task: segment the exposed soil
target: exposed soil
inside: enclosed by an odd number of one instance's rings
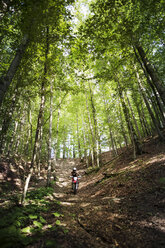
[[[143,148],[144,153],[134,160],[131,149],[130,151],[123,150],[120,156],[113,160],[109,152],[104,153],[104,161],[107,164],[99,170],[89,173],[85,164],[73,159],[59,160],[56,169],[56,174],[58,179],[54,187],[54,192],[53,197],[60,202],[60,206],[52,206],[52,210],[60,212],[60,226],[54,233],[50,232],[45,233],[35,245],[26,247],[46,247],[45,240],[56,239],[56,247],[63,248],[84,248],[88,247],[97,248],[112,248],[116,247],[135,248],[165,248],[165,145],[155,138],[151,140],[149,139],[145,141]],[[69,178],[71,171],[75,165],[81,175],[79,187],[77,195],[74,195],[71,189],[71,179]],[[53,222],[51,213],[47,213],[45,217],[50,223]],[[40,186],[46,182],[41,179]],[[66,233],[63,227],[65,227]]]

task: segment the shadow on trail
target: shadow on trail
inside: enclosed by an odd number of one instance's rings
[[[67,218],[68,213],[66,207],[61,205],[59,198],[54,198],[54,189],[42,187],[32,191],[28,193],[26,206],[15,206],[12,201],[6,208],[0,208],[0,248],[11,248],[15,247],[19,248],[26,247],[40,248],[42,247],[46,248],[55,247],[65,248],[66,247],[71,248],[75,240],[74,228],[73,227],[71,233],[68,227]],[[75,217],[70,215],[69,218]],[[84,247],[79,245],[78,247]]]
[[[129,171],[122,174],[116,174],[115,177],[106,179],[99,184],[88,185],[85,192],[89,192],[86,198],[90,204],[84,204],[84,212],[79,215],[79,221],[82,227],[87,231],[94,234],[115,247],[121,247],[125,248],[129,247],[148,248],[161,248],[165,247],[165,173],[164,158],[159,161],[152,162],[147,168],[137,171]],[[79,192],[84,195],[85,186]]]

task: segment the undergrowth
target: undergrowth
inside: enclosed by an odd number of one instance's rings
[[[47,188],[42,187],[42,188],[37,189],[30,192],[27,195],[26,205],[24,207],[20,206],[12,206],[11,204],[5,207],[0,209],[0,214],[1,218],[0,225],[0,248],[12,248],[14,247],[21,248],[38,241],[43,236],[47,233],[56,231],[60,227],[61,223],[59,219],[62,215],[54,209],[59,209],[60,202],[56,201],[55,199],[50,201],[48,197],[52,196],[53,190],[51,187]],[[49,223],[50,218],[47,220],[45,216],[49,216],[48,215],[54,218],[53,224]],[[46,242],[44,247],[51,247],[53,241],[51,242]],[[68,230],[63,230],[65,234]]]

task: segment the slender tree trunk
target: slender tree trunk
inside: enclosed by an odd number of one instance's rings
[[[66,126],[64,126],[64,133],[63,146],[63,159],[67,158],[66,157]]]
[[[32,159],[31,164],[30,171],[27,178],[26,179],[25,185],[24,187],[24,191],[22,197],[22,203],[23,205],[26,197],[26,194],[28,189],[29,183],[34,170],[34,166],[36,159],[37,154],[37,150],[39,146],[39,134],[41,126],[41,121],[44,109],[44,105],[45,99],[44,94],[42,94],[40,108],[38,118],[37,127],[36,132],[34,145]],[[42,92],[44,89],[44,83],[42,83]]]
[[[145,137],[149,135],[149,131],[145,120],[144,115],[143,105],[144,101],[142,97],[141,93],[139,90],[140,97],[139,95],[140,98],[139,102],[137,98],[134,93],[133,95],[132,93],[132,97],[135,104],[135,106],[137,110],[138,116],[139,121],[140,119],[140,124],[142,131],[142,137]]]
[[[84,148],[84,152],[85,162],[88,168],[88,162],[87,151],[87,147],[86,149],[87,143],[86,138],[84,130],[83,131],[83,136]]]
[[[96,163],[98,168],[100,165],[100,161],[99,156],[100,158],[99,150],[100,152],[99,144],[98,131],[97,122],[96,115],[96,111],[93,98],[93,94],[90,83],[89,82],[90,97],[91,102],[92,110],[94,125],[95,140],[96,144],[95,146],[96,150]]]
[[[153,122],[155,128],[159,136],[163,141],[164,139],[164,137],[160,130],[156,119],[155,118],[153,113],[148,102],[148,100],[144,92],[143,87],[141,83],[139,75],[137,71],[136,70],[136,74],[140,90],[145,103],[149,113]]]
[[[141,45],[140,44],[136,44],[136,46],[135,46],[142,61],[145,68],[147,72],[151,78],[154,85],[159,93],[160,97],[161,97],[162,101],[164,104],[165,106],[165,88],[159,78],[154,68],[151,64],[147,58],[145,53]]]
[[[59,123],[60,117],[61,107],[59,106],[58,110],[57,123],[56,130],[56,134],[54,148],[54,173],[55,171],[55,167],[57,163],[57,149],[58,139],[59,127]]]
[[[85,132],[86,128],[86,121],[85,123],[84,119],[82,114],[82,130],[83,136],[84,148],[84,152],[85,160],[87,167],[89,167],[89,163],[87,153],[87,144],[86,131]]]
[[[145,66],[144,68],[144,64],[141,61],[137,53],[136,54],[136,50],[134,49],[136,57],[138,61],[139,62],[142,69],[147,80],[147,81],[151,88],[155,96],[156,101],[159,108],[160,113],[163,125],[164,127],[165,123],[165,107],[164,107],[162,102],[160,98],[160,96],[154,85],[150,76],[147,72]],[[137,71],[136,66],[137,65],[134,65],[135,71]]]
[[[92,140],[92,145],[90,141],[91,152],[92,166],[93,168],[95,165],[94,155],[95,143],[95,139],[92,125],[91,120],[89,109],[87,95],[87,93],[85,89],[86,101],[86,110],[87,108],[88,117],[89,129],[91,134]]]
[[[79,158],[82,159],[81,147],[80,142],[80,138],[79,135],[80,137],[79,132],[79,126],[78,117],[78,113],[77,115],[77,134],[78,146]]]
[[[147,130],[145,125],[144,124],[142,116],[143,113],[141,112],[139,107],[136,103],[136,107],[138,114],[138,116],[140,121],[142,132],[142,137],[145,137],[149,135],[148,130]]]
[[[10,144],[9,145],[8,152],[8,156],[12,156],[10,155],[14,153],[13,152],[12,150],[14,149],[12,149],[14,141],[14,139],[16,136],[18,125],[18,121],[15,121],[15,125],[13,134],[11,140]]]
[[[154,97],[149,97],[151,96],[151,92],[150,92],[147,90],[146,90],[148,102],[149,100],[151,103],[152,108],[155,114],[156,119],[159,127],[161,129],[163,126],[164,128],[164,125],[162,117],[158,108],[158,106],[156,102]]]
[[[148,126],[150,126],[145,116],[145,112],[143,104],[144,103],[146,107],[146,105],[144,99],[142,95],[142,93],[140,89],[140,87],[139,87],[138,91],[139,89],[140,99],[142,103],[141,106],[141,116],[143,124],[146,130],[147,135],[151,135],[151,128]]]
[[[46,77],[48,68],[47,67],[47,61],[49,50],[49,30],[47,26],[46,33],[46,46],[45,55],[44,72],[44,76],[41,87],[41,97],[40,108],[38,116],[37,126],[36,130],[34,146],[33,151],[32,159],[29,173],[27,177],[25,182],[24,189],[22,196],[21,202],[23,205],[26,197],[26,196],[30,180],[33,173],[36,159],[37,154],[36,153],[39,146],[39,133],[41,128],[42,122],[42,118],[44,110],[45,104],[45,91]]]
[[[134,149],[134,158],[136,158],[136,154],[142,154],[142,150],[140,144],[140,142],[137,136],[133,126],[132,121],[130,117],[129,112],[124,100],[122,93],[122,89],[118,80],[118,86],[119,94],[123,110],[125,118],[127,125],[129,131],[130,137],[131,138]]]
[[[47,186],[50,186],[51,176],[52,166],[51,159],[52,143],[52,114],[53,110],[52,112],[53,96],[53,89],[52,80],[50,83],[50,112],[49,127],[49,138],[48,153],[48,165],[47,180]]]
[[[29,142],[31,139],[31,123],[30,125],[31,121],[31,108],[29,103],[29,107],[27,115],[28,115],[28,126],[27,141],[26,142],[24,151],[25,155],[29,155],[29,150],[33,149],[32,148],[31,146],[30,148],[30,142]]]
[[[127,148],[129,142],[128,139],[128,137],[127,137],[125,128],[123,124],[124,123],[122,115],[121,107],[121,103],[119,103],[119,113],[118,118],[120,121],[121,132],[125,142]]]
[[[110,138],[109,137],[110,141],[109,143],[110,145],[109,147],[111,151],[111,145],[112,147],[112,151],[114,156],[118,155],[117,154],[117,151],[115,147],[114,142],[113,135],[111,127],[111,123],[109,114],[106,100],[103,94],[104,107],[105,107],[106,116],[108,125]]]
[[[163,104],[161,100],[155,87],[151,81],[150,78],[147,78],[147,80],[149,83],[154,94],[156,103],[157,103],[158,109],[159,109],[160,117],[162,121],[163,126],[165,126],[165,107],[164,109]]]
[[[76,158],[75,150],[75,146],[73,144],[73,158]]]
[[[26,117],[25,109],[23,115],[21,122],[21,130],[20,131],[21,135],[20,144],[19,155],[21,155],[23,153],[24,149],[24,141],[25,137],[23,138],[24,129],[25,125]]]
[[[16,155],[18,155],[19,147],[21,142],[21,138],[22,134],[21,136],[22,128],[22,124],[20,121],[19,126],[19,128],[17,134],[15,145],[14,150]]]
[[[42,155],[41,157],[42,151],[43,136],[43,126],[42,126],[43,124],[41,124],[41,126],[39,134],[39,145],[37,153],[36,164],[38,176],[39,179],[41,175],[41,165]],[[41,122],[42,123],[43,123],[43,116]]]
[[[9,68],[5,76],[1,77],[0,80],[0,106],[1,106],[4,96],[10,85],[14,77],[19,66],[24,53],[27,47],[29,39],[28,40],[28,35],[25,35],[23,39],[22,43],[19,47],[13,60],[11,63]]]
[[[5,147],[4,144],[6,135],[11,124],[13,118],[13,114],[15,110],[18,98],[18,90],[16,89],[14,94],[12,98],[12,100],[10,105],[7,110],[6,108],[5,115],[5,117],[3,121],[2,127],[0,135],[0,152],[1,154],[4,147]]]
[[[141,134],[139,130],[137,122],[135,117],[134,112],[131,105],[130,101],[126,93],[126,96],[129,108],[131,112],[132,116],[133,119],[135,124],[136,130],[140,139],[141,139]]]

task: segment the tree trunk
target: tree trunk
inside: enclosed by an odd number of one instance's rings
[[[130,101],[126,93],[126,96],[128,104],[129,107],[133,118],[133,120],[135,124],[136,130],[140,139],[141,139],[141,134],[139,130],[137,122],[135,117],[134,112],[131,105]]]
[[[136,154],[140,155],[141,153],[142,155],[142,151],[139,139],[138,138],[134,129],[131,118],[130,117],[129,112],[124,100],[122,93],[122,89],[118,80],[118,86],[119,94],[123,110],[125,118],[125,122],[126,121],[130,136],[130,138],[131,138],[134,149],[134,158],[136,158]]]
[[[10,106],[9,105],[5,112],[5,116],[3,122],[1,131],[0,136],[0,152],[1,154],[4,147],[4,141],[9,128],[12,121],[12,117],[15,110],[18,98],[18,91],[19,90],[15,89],[15,92],[12,98]]]
[[[86,103],[86,107],[88,115],[89,130],[90,130],[91,135],[92,139],[92,143],[90,142],[88,143],[90,143],[91,151],[92,166],[93,167],[95,166],[94,153],[95,149],[94,151],[95,147],[95,139],[93,130],[93,126],[92,126],[90,114],[89,109],[87,95],[86,89],[85,88]],[[88,140],[90,141],[90,139]]]
[[[151,97],[151,92],[147,90],[146,91],[148,100],[149,100],[152,106],[153,110],[154,111],[157,122],[160,129],[163,127],[164,127],[164,123],[162,117],[158,108],[158,106],[156,102],[156,99],[153,97]]]
[[[30,180],[34,170],[34,166],[36,159],[37,153],[36,155],[39,145],[39,134],[41,127],[41,123],[43,122],[41,122],[44,109],[45,102],[45,98],[44,94],[42,93],[40,107],[38,118],[37,126],[36,131],[34,146],[33,151],[32,159],[31,164],[30,171],[27,178],[25,182],[24,191],[22,197],[22,204],[24,204],[25,199],[29,184]],[[43,93],[44,88],[44,83],[42,83],[42,91]]]
[[[0,80],[0,106],[1,106],[4,96],[10,85],[16,73],[19,66],[24,53],[27,47],[29,39],[28,40],[28,35],[25,35],[23,39],[22,43],[19,47],[13,60],[11,63],[9,68],[5,76],[1,77]]]
[[[75,146],[73,144],[73,158],[76,158],[75,150]]]
[[[24,153],[27,157],[29,155],[29,151],[32,149],[31,142],[29,142],[31,139],[31,107],[29,103],[29,107],[27,115],[28,115],[28,128],[27,139],[26,137],[27,140],[25,146]]]
[[[94,125],[95,143],[96,142],[95,148],[96,152],[96,163],[98,168],[100,165],[100,161],[99,156],[100,158],[99,150],[100,152],[99,143],[98,130],[97,123],[96,114],[96,110],[94,104],[93,98],[93,94],[90,83],[89,82],[90,97],[91,102],[92,110]]]
[[[22,123],[20,119],[19,128],[17,133],[16,140],[14,150],[15,154],[18,155],[19,148],[21,141],[22,134],[21,136],[22,128]]]
[[[164,104],[165,106],[165,88],[159,78],[154,68],[148,60],[144,51],[141,45],[140,44],[136,44],[136,46],[135,46],[142,61],[145,68],[147,72],[151,78],[154,85],[159,93],[160,97],[161,97],[162,101]]]
[[[50,83],[50,112],[49,127],[49,136],[48,151],[48,164],[47,179],[47,186],[50,186],[51,178],[52,165],[51,160],[52,143],[52,112],[53,96],[53,89],[52,80]]]
[[[58,112],[57,123],[56,130],[56,134],[54,148],[54,171],[55,173],[55,168],[57,161],[57,148],[58,140],[59,128],[59,124],[60,116],[61,108],[59,105]]]
[[[82,159],[81,147],[80,142],[80,138],[79,135],[80,137],[79,132],[79,126],[78,117],[78,113],[77,115],[77,134],[78,148],[79,158]]]
[[[142,69],[147,80],[147,81],[151,88],[155,96],[156,101],[159,108],[160,113],[163,124],[164,127],[165,123],[165,107],[164,109],[163,104],[160,98],[160,96],[157,90],[156,89],[156,88],[151,80],[150,74],[149,76],[148,74],[145,67],[144,68],[144,64],[141,61],[137,53],[136,54],[136,50],[134,49],[136,57],[138,61],[139,62]],[[137,65],[134,65],[135,71],[137,71],[136,66]]]
[[[40,108],[38,116],[37,126],[36,130],[35,139],[34,145],[32,158],[31,162],[30,171],[27,177],[25,182],[24,189],[22,196],[21,202],[23,205],[26,197],[26,196],[30,180],[33,173],[36,159],[37,154],[36,153],[39,146],[39,133],[41,128],[42,122],[42,118],[44,110],[45,104],[45,91],[46,77],[48,68],[47,67],[47,61],[49,50],[49,29],[47,26],[46,33],[46,46],[45,55],[44,72],[44,76],[41,87],[41,97]]]
[[[84,148],[84,152],[85,160],[87,167],[89,167],[89,163],[87,153],[87,141],[86,132],[87,126],[86,128],[87,125],[85,121],[84,122],[84,117],[82,114],[82,130],[83,136]]]
[[[12,153],[13,155],[13,149],[12,148],[14,143],[14,139],[15,139],[18,126],[18,121],[15,121],[14,125],[15,125],[11,140],[8,148],[8,155],[6,156],[11,156]]]
[[[125,128],[123,124],[124,123],[122,115],[121,104],[120,102],[119,104],[119,113],[118,118],[120,121],[121,132],[125,142],[126,147],[128,146],[129,140],[128,142],[128,137],[127,137]]]
[[[149,135],[148,130],[146,127],[145,122],[144,124],[142,116],[143,114],[140,109],[138,105],[139,104],[136,104],[136,108],[138,113],[138,116],[140,121],[142,132],[142,137],[145,137]]]
[[[43,136],[43,125],[42,127],[43,123],[43,116],[41,122],[42,122],[39,134],[39,145],[37,153],[36,164],[38,176],[39,179],[41,175],[41,162],[42,156],[41,158],[42,150]]]
[[[136,74],[140,90],[145,103],[149,113],[153,122],[155,128],[160,138],[160,139],[164,140],[164,137],[160,130],[156,119],[155,118],[153,113],[151,109],[147,98],[143,89],[143,86],[142,86],[138,72],[136,70]]]
[[[66,157],[66,127],[64,124],[64,133],[63,146],[63,159],[67,158]]]
[[[132,98],[135,104],[136,110],[137,108],[138,117],[140,121],[140,125],[142,130],[142,137],[145,137],[149,135],[149,131],[148,126],[146,123],[146,121],[144,117],[144,113],[143,104],[145,104],[142,96],[140,91],[139,92],[140,95],[138,96],[140,97],[138,102],[138,99],[134,93],[132,94]]]
[[[105,109],[107,122],[108,123],[109,133],[110,138],[109,138],[110,140],[109,145],[110,143],[109,147],[111,151],[111,147],[112,147],[112,151],[114,156],[118,155],[117,154],[117,152],[114,142],[113,135],[111,127],[111,123],[109,114],[107,106],[107,103],[105,98],[103,94],[103,97],[104,105]]]

